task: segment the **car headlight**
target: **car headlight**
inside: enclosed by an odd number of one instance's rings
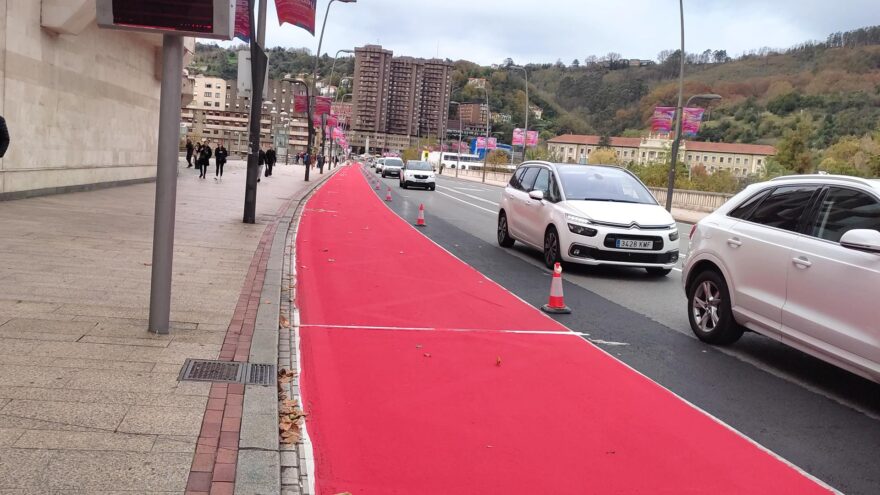
[[[672,241],[676,241],[679,239],[680,235],[677,229],[675,231],[669,234],[669,240]]]
[[[589,237],[593,237],[597,235],[598,231],[595,229],[581,225],[573,224],[568,222],[568,227],[571,232],[577,234]]]
[[[567,222],[575,223],[576,224],[591,225],[592,221],[588,218],[574,215],[570,214],[566,214],[566,218]]]

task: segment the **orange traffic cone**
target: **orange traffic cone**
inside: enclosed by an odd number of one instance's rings
[[[541,308],[544,312],[552,314],[568,314],[572,312],[570,308],[565,305],[564,300],[562,278],[562,271],[561,264],[557,262],[554,267],[550,293],[548,304],[545,305]]]
[[[390,186],[387,190],[387,195],[386,193],[385,201],[390,202],[392,201],[391,190]]]
[[[420,204],[418,216],[417,220],[415,225],[418,227],[425,227],[426,225],[424,215],[424,205]]]
[[[378,182],[376,182],[375,185],[375,190],[380,190],[380,187]]]

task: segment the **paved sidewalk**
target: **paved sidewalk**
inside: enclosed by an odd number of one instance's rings
[[[231,160],[221,181],[197,179],[197,172],[182,165],[179,174],[172,299],[173,330],[170,336],[157,336],[146,332],[150,284],[154,183],[0,203],[0,387],[0,493],[71,493],[92,492],[182,493],[189,487],[193,492],[232,493],[238,435],[243,389],[224,385],[221,403],[217,385],[176,380],[185,358],[248,360],[250,338],[259,305],[271,234],[294,198],[323,177],[315,172],[311,183],[303,182],[303,166],[277,166],[273,178],[263,178],[258,189],[257,225],[241,223],[244,193],[244,162]],[[211,455],[194,458],[200,436],[219,410],[221,419]],[[225,453],[217,443],[227,437]],[[214,467],[222,462],[227,464],[220,473]],[[190,471],[203,474],[192,478]]]

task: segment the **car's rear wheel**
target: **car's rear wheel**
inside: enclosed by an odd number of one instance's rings
[[[429,190],[434,191],[436,187],[436,185],[430,185],[429,188]]]
[[[508,222],[505,214],[502,210],[498,217],[497,240],[499,245],[506,248],[512,247],[516,241],[509,235],[508,226]]]
[[[545,265],[552,270],[557,262],[561,262],[560,249],[560,244],[558,232],[556,231],[555,227],[551,226],[545,231],[544,244],[544,257],[543,255]]]
[[[671,271],[671,269],[652,267],[647,267],[646,270],[648,274],[652,276],[663,277],[668,275]]]
[[[702,341],[717,345],[727,345],[736,342],[742,335],[744,330],[735,320],[732,313],[729,292],[726,282],[720,274],[712,269],[699,273],[687,289],[689,321],[693,332]]]

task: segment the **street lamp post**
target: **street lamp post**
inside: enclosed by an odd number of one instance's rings
[[[308,133],[307,152],[311,157],[311,152],[314,135],[312,119],[312,112],[311,105],[307,104],[307,127]],[[307,102],[310,102],[309,87],[307,83],[301,80],[296,80],[289,78],[282,79],[282,83],[286,82],[291,84],[291,91],[292,99],[295,99],[295,93],[293,90],[293,85],[296,84],[302,85],[305,91]],[[306,164],[305,169],[305,181],[309,181],[310,169],[310,165]]]
[[[335,71],[335,67],[339,54],[342,53],[353,54],[354,50],[342,49],[336,52],[333,63],[331,67],[331,71],[330,75],[329,82],[332,86],[333,80],[333,76]]]
[[[486,107],[487,111],[486,130],[486,138],[484,152],[484,159],[482,175],[482,182],[485,183],[486,179],[486,171],[488,162],[489,148],[490,124],[490,113],[488,90],[487,86],[484,84],[483,88],[486,96]]]
[[[458,106],[459,125],[458,134],[458,144],[456,156],[457,157],[456,172],[456,179],[459,175],[461,147],[463,126],[460,110],[460,102],[451,101],[450,103]],[[441,163],[442,161],[442,151],[441,153]]]
[[[525,161],[528,137],[528,123],[530,110],[529,105],[529,96],[528,73],[527,68],[520,66],[512,65],[508,68],[522,70],[525,78],[525,93],[526,99],[525,112],[524,131],[523,136],[522,161]],[[513,151],[510,156],[513,160]]]
[[[338,1],[342,3],[356,3],[358,0],[329,0],[324,17],[317,51],[315,55],[315,60],[312,78],[312,97],[317,99],[317,84],[318,70],[321,54],[321,48],[325,29],[330,8],[334,1]],[[310,97],[309,100],[310,116],[313,112],[315,104]],[[309,147],[310,153],[313,144],[310,137]],[[312,127],[311,117],[310,117],[309,126]]]
[[[679,101],[679,105],[676,110],[677,117],[675,125],[675,134],[671,152],[672,154],[668,179],[666,206],[667,211],[671,212],[672,204],[672,200],[675,183],[675,175],[677,163],[678,153],[680,146],[683,116],[683,108],[688,108],[693,100],[717,100],[723,98],[719,95],[715,94],[698,94],[690,97],[684,107],[681,106],[681,98]]]

